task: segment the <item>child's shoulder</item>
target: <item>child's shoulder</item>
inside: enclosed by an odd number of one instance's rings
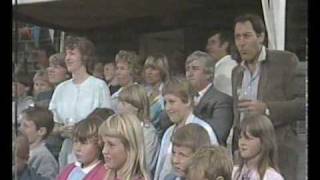
[[[281,174],[274,169],[270,167],[270,168],[267,169],[264,177],[264,180],[284,180],[284,179]]]

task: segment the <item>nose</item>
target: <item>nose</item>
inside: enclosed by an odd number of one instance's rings
[[[107,155],[108,153],[109,148],[108,147],[105,143],[103,146],[102,153],[103,155]]]
[[[173,165],[178,165],[179,163],[179,157],[178,159],[177,155],[172,155],[172,161]]]

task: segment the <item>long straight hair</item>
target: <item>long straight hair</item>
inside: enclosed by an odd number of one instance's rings
[[[248,138],[248,133],[254,137],[259,138],[261,142],[261,146],[260,157],[256,166],[261,180],[263,178],[267,169],[271,167],[272,168],[279,172],[277,161],[278,157],[277,156],[277,146],[274,128],[272,123],[270,119],[263,115],[254,114],[250,114],[244,118],[240,125],[240,130],[242,135],[246,138]],[[240,156],[240,163],[238,171],[236,172],[237,178],[235,179],[239,179],[240,173],[242,169],[246,162],[247,161]]]
[[[112,174],[113,176],[116,172],[121,172],[124,180],[130,180],[137,176],[143,176],[145,180],[150,180],[150,177],[146,167],[145,148],[143,134],[141,124],[136,115],[129,113],[122,113],[110,116],[107,120],[103,122],[99,129],[99,136],[102,137],[106,136],[111,137],[119,138],[123,144],[125,148],[127,154],[127,158],[125,163],[121,169],[110,169],[106,179],[109,179]]]

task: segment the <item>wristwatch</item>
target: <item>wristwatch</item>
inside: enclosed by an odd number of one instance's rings
[[[269,108],[266,108],[265,111],[265,115],[269,116],[270,115],[270,111]]]

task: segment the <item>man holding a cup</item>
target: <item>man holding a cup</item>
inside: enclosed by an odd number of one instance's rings
[[[305,105],[304,92],[300,92],[297,80],[297,71],[298,59],[296,55],[290,52],[286,51],[269,50],[263,44],[265,37],[265,27],[263,21],[259,16],[251,15],[244,15],[236,18],[234,28],[235,43],[242,61],[239,65],[234,68],[232,74],[232,91],[234,99],[234,118],[233,153],[238,149],[239,132],[239,128],[241,120],[247,113],[255,113],[267,115],[272,122],[276,132],[279,151],[279,161],[280,171],[285,177],[285,179],[296,179],[297,158],[296,145],[296,135],[293,130],[292,125],[296,120],[301,119],[305,117]]]

